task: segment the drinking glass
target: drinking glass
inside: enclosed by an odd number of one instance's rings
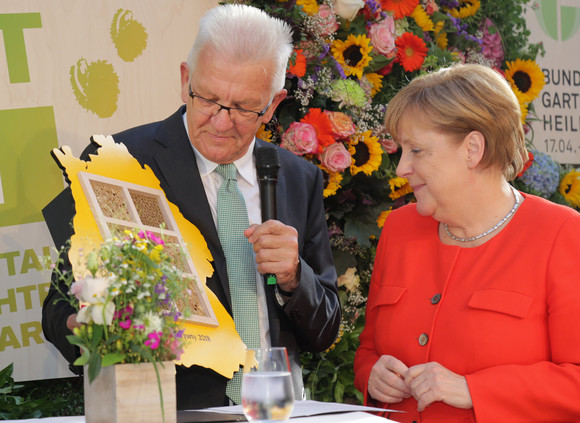
[[[293,409],[294,403],[294,393],[287,352],[285,347],[248,349],[243,370],[242,388],[241,395],[243,411],[248,421],[257,422],[287,421]]]

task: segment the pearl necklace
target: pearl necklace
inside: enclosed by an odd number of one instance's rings
[[[515,189],[510,185],[514,198],[515,202],[514,206],[510,210],[505,217],[504,217],[494,226],[490,229],[476,236],[465,238],[456,237],[450,232],[446,223],[444,224],[444,228],[447,235],[452,239],[456,241],[463,242],[467,242],[474,241],[488,235],[493,232],[499,228],[514,214],[520,203],[520,200]]]

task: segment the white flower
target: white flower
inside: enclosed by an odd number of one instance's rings
[[[100,303],[87,306],[81,308],[78,313],[76,319],[78,323],[90,323],[91,321],[99,325],[110,325],[112,322],[115,310],[115,305],[111,300],[106,303]]]
[[[355,18],[358,12],[364,5],[364,0],[334,0],[335,13],[341,17],[346,20],[351,21]]]
[[[94,278],[90,277],[76,282],[71,285],[71,291],[77,298],[82,306],[77,316],[77,322],[82,323],[89,323],[93,321],[97,324],[103,324],[110,325],[112,321],[115,309],[115,304],[109,299],[108,288],[111,286],[112,278]]]
[[[111,278],[87,278],[85,279],[74,283],[73,286],[78,283],[81,289],[77,296],[80,301],[91,304],[103,303],[108,295],[108,288],[112,282]],[[71,287],[71,291],[76,291]]]
[[[156,331],[160,332],[163,331],[163,322],[162,318],[158,315],[154,314],[152,311],[148,311],[141,319],[136,319],[135,324],[144,326],[146,334]]]
[[[354,291],[358,286],[360,281],[360,277],[356,273],[356,267],[352,267],[347,269],[347,271],[342,276],[338,277],[338,286],[344,286],[349,291]]]

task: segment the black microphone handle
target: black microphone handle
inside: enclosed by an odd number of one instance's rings
[[[259,180],[260,184],[260,192],[261,214],[263,223],[268,220],[277,218],[276,195],[276,185],[277,179],[271,178],[262,178]],[[275,274],[263,274],[267,285],[276,285],[277,279]]]
[[[261,214],[263,223],[268,220],[277,218],[276,195],[276,180],[272,179],[261,179],[260,182],[260,194]]]

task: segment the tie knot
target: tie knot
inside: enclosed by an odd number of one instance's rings
[[[236,180],[236,168],[234,164],[232,163],[228,163],[230,164],[221,164],[216,168],[216,172],[222,176],[225,180]]]

